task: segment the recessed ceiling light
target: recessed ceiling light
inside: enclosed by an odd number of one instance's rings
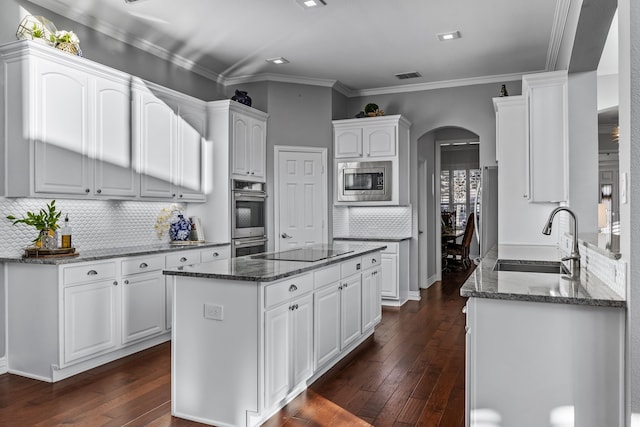
[[[277,57],[279,58],[274,58],[268,59],[265,61],[277,65],[286,64],[290,62],[285,58],[283,57]]]
[[[446,41],[456,39],[461,37],[459,31],[453,31],[451,32],[441,33],[437,34],[438,39],[441,41]]]
[[[312,8],[319,7],[327,5],[326,4],[324,0],[296,0],[298,4],[304,8],[308,8],[306,9]]]

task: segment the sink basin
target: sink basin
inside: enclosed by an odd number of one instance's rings
[[[525,260],[518,260],[498,259],[493,269],[495,271],[505,271],[518,272],[539,273],[568,274],[569,270],[565,267],[563,263],[559,261],[547,261]]]

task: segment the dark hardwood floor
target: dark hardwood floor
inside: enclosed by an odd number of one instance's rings
[[[468,271],[445,273],[442,281],[422,291],[422,301],[409,301],[401,308],[384,308],[382,321],[371,338],[355,352],[332,369],[265,423],[264,427],[287,426],[450,426],[464,426],[464,315],[460,312],[466,300],[459,296],[459,288],[474,266]],[[63,425],[86,426],[198,426],[202,424],[170,417],[170,344],[166,343],[53,384],[46,383],[8,374],[0,375],[0,426],[48,426]]]

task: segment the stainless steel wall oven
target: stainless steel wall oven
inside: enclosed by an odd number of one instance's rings
[[[265,214],[266,212],[266,193],[264,189],[264,183],[233,180],[232,185],[232,256],[238,256],[263,252],[266,250]]]

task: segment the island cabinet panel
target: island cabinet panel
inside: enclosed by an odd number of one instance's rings
[[[379,286],[375,278],[379,270],[380,252],[369,249],[364,256],[354,256],[342,261],[309,263],[263,260],[240,257],[232,260],[197,265],[166,273],[175,280],[173,305],[174,309],[172,373],[172,415],[208,424],[232,426],[259,426],[345,356],[373,334],[375,324],[379,323],[380,303]],[[362,258],[368,267],[363,273]],[[363,292],[363,284],[373,289]],[[364,330],[363,325],[365,310],[367,314]]]
[[[563,424],[585,427],[624,426],[624,340],[625,309],[613,307],[482,298],[469,298],[466,311],[467,321],[467,382],[467,421],[479,418],[482,414],[500,418],[503,426],[535,427],[549,424],[549,420],[564,414]]]

